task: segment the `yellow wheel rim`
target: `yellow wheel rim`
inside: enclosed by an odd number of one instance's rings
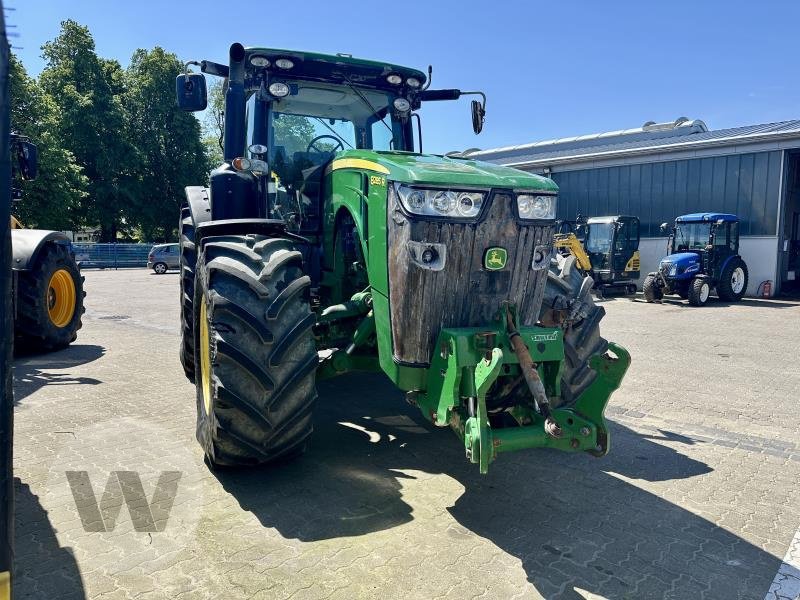
[[[212,391],[211,360],[210,338],[209,331],[207,313],[207,302],[205,296],[202,297],[200,308],[199,324],[200,330],[200,346],[199,350],[200,354],[201,385],[205,410],[208,416],[211,410]]]
[[[53,273],[48,285],[47,300],[48,312],[50,320],[55,326],[61,328],[65,327],[72,321],[76,307],[76,288],[71,273],[65,269],[59,269]]]

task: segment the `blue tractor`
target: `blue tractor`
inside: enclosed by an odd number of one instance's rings
[[[658,271],[649,273],[643,282],[643,291],[646,302],[658,302],[666,294],[677,294],[694,306],[705,306],[713,287],[720,299],[727,301],[740,301],[747,290],[748,278],[747,266],[739,254],[739,219],[736,215],[719,213],[694,213],[677,217],[668,241],[668,255],[661,260]],[[670,228],[664,223],[661,230]]]

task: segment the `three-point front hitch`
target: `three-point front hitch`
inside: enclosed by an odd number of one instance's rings
[[[463,440],[468,460],[479,465],[480,473],[487,473],[489,464],[502,452],[547,447],[567,451],[587,451],[599,457],[609,450],[609,435],[604,416],[604,410],[613,391],[617,389],[630,363],[630,354],[623,348],[610,342],[607,354],[592,357],[589,365],[596,373],[596,378],[577,400],[560,408],[562,371],[564,367],[563,329],[536,326],[520,327],[516,326],[513,308],[506,307],[498,316],[493,328],[464,328],[442,329],[428,375],[427,391],[415,393],[415,401],[426,417],[439,426],[449,425]],[[493,386],[502,377],[504,382],[523,378],[527,386],[528,397],[521,391],[519,401],[507,409],[516,425],[491,428],[487,401],[499,386]]]

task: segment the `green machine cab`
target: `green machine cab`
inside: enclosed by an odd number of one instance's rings
[[[197,389],[197,435],[210,466],[259,464],[298,455],[307,447],[311,436],[316,381],[351,371],[383,371],[434,425],[451,427],[462,439],[467,457],[484,472],[500,452],[540,447],[605,454],[609,447],[603,410],[629,365],[629,353],[599,336],[599,323],[604,311],[591,300],[591,280],[574,267],[574,258],[552,254],[558,186],[548,178],[478,161],[422,153],[420,108],[428,102],[454,100],[470,94],[473,131],[482,131],[486,101],[483,93],[430,88],[430,73],[382,62],[286,50],[244,47],[232,44],[228,64],[196,63],[204,73],[225,78],[224,163],[211,173],[209,186],[189,187],[181,219],[182,365]],[[176,78],[177,101],[184,110],[202,110],[207,105],[204,74],[188,71]]]

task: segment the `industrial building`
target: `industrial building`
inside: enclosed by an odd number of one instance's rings
[[[466,151],[468,157],[548,175],[560,186],[559,219],[575,219],[576,215],[593,216],[624,214],[638,216],[641,221],[642,282],[644,274],[655,269],[666,248],[666,239],[659,226],[682,214],[708,211],[737,214],[741,220],[740,252],[751,271],[747,295],[761,294],[767,280],[772,292],[797,290],[800,271],[800,120],[709,130],[704,121],[681,118],[667,123],[649,122],[638,128],[552,140],[494,149]]]

